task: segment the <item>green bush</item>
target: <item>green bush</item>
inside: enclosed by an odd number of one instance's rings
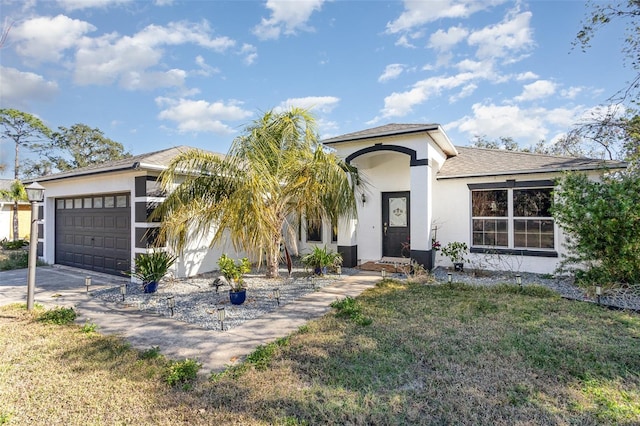
[[[10,270],[28,268],[28,252],[24,251],[18,251],[16,252],[9,252],[7,259],[0,260],[0,270]]]
[[[63,325],[73,323],[77,316],[76,312],[73,308],[57,307],[52,309],[51,309],[44,312],[38,317],[38,321],[52,324]]]
[[[359,302],[355,299],[349,296],[348,296],[343,299],[337,300],[331,303],[331,307],[337,309],[337,317],[348,318],[357,324],[364,326],[372,324],[372,319],[363,315],[361,311],[361,306]]]
[[[14,240],[10,241],[5,239],[6,240],[1,241],[0,244],[1,247],[6,250],[17,250],[22,248],[28,245],[28,241],[23,239]]]
[[[197,374],[202,365],[195,360],[188,358],[182,361],[173,361],[169,363],[166,376],[166,381],[169,385],[174,386],[180,385],[185,390],[191,389],[193,382],[197,379]]]

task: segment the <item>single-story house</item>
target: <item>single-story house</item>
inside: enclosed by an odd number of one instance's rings
[[[624,162],[605,161],[551,156],[528,153],[454,146],[439,124],[391,124],[324,140],[324,144],[362,172],[367,182],[365,194],[358,198],[358,218],[318,227],[301,226],[298,244],[302,253],[317,244],[324,245],[343,254],[344,266],[355,266],[362,262],[409,257],[429,269],[437,265],[450,266],[450,261],[440,256],[433,256],[432,245],[436,240],[442,245],[456,241],[466,243],[471,250],[467,260],[475,267],[553,273],[564,250],[562,232],[549,213],[554,181],[566,170],[581,170],[596,178],[605,169],[620,169],[627,166]],[[156,181],[159,174],[176,154],[188,148],[182,146],[36,179],[45,189],[45,198],[42,202],[39,253],[44,261],[119,275],[129,270],[136,254],[147,251],[160,224],[148,221],[149,213],[164,199]],[[238,257],[230,243],[222,243],[210,249],[207,238],[191,243],[177,263],[174,273],[178,276],[189,276],[216,269],[219,256],[225,252]]]

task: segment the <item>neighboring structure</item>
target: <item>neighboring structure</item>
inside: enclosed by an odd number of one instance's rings
[[[550,273],[554,271],[564,250],[564,236],[549,212],[554,182],[565,170],[582,170],[596,178],[605,168],[616,169],[626,168],[626,163],[540,155],[518,152],[453,146],[440,125],[406,124],[391,124],[329,139],[322,142],[361,171],[367,182],[365,195],[358,199],[358,219],[320,226],[300,225],[299,253],[305,254],[313,245],[325,245],[342,253],[345,267],[387,258],[411,258],[429,269],[436,265],[451,266],[448,260],[432,252],[432,243],[436,238],[443,246],[452,241],[465,242],[471,249],[467,264],[472,267]],[[47,263],[55,263],[118,275],[129,270],[136,254],[145,252],[153,243],[160,223],[148,221],[150,212],[164,199],[155,180],[176,154],[190,148],[182,146],[36,179],[45,189],[45,199],[41,211],[39,254]],[[219,256],[224,252],[239,257],[230,243],[221,243],[210,249],[208,237],[189,244],[175,266],[176,276],[189,276],[216,269]]]
[[[39,254],[46,263],[66,265],[120,276],[130,269],[136,254],[145,252],[154,243],[160,223],[147,220],[156,205],[164,200],[156,180],[159,174],[179,152],[191,148],[181,146],[168,149],[43,177],[36,180],[45,187],[45,197],[40,215],[41,223],[39,230]],[[231,247],[222,246],[219,250],[209,250],[207,241],[191,242],[174,267],[176,276],[190,276],[213,269],[223,249],[234,253]]]
[[[429,269],[436,265],[451,266],[450,261],[432,252],[432,241],[437,240],[443,246],[452,241],[465,242],[470,248],[469,262],[473,267],[551,273],[555,270],[564,249],[564,236],[551,216],[550,211],[554,182],[564,171],[577,170],[587,172],[595,178],[605,169],[624,169],[627,164],[620,162],[550,156],[519,152],[454,146],[439,125],[407,124],[391,124],[324,140],[324,145],[334,148],[338,154],[361,171],[369,183],[368,191],[359,203],[358,219],[340,224],[337,239],[337,248],[343,255],[346,266],[354,266],[359,263],[384,258],[410,257]]]
[[[5,239],[10,240],[14,240],[13,231],[13,221],[14,211],[13,213],[14,202],[7,199],[0,198],[0,241]],[[30,231],[30,221],[31,209],[29,201],[20,201],[18,207],[18,219],[19,221],[18,238],[28,239]],[[14,180],[10,179],[0,179],[0,190],[5,190],[9,191]]]

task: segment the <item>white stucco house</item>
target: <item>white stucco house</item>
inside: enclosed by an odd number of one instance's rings
[[[564,249],[562,232],[548,212],[554,181],[565,170],[580,170],[597,177],[605,168],[619,169],[627,166],[623,163],[454,146],[438,124],[391,124],[324,140],[324,144],[362,172],[368,182],[364,196],[358,199],[358,218],[307,230],[301,225],[298,244],[302,254],[313,245],[325,245],[342,253],[345,266],[353,267],[362,262],[407,256],[429,269],[436,265],[450,266],[450,261],[440,256],[432,257],[432,240],[437,239],[443,246],[452,241],[464,242],[471,248],[468,262],[486,269],[511,269],[515,266],[521,271],[553,273]],[[130,269],[136,255],[147,251],[160,224],[147,220],[155,205],[164,199],[158,188],[157,177],[175,155],[188,147],[182,146],[36,179],[45,189],[45,198],[40,209],[39,254],[47,263],[66,265],[118,275]],[[229,242],[210,248],[205,238],[191,244],[180,258],[173,272],[178,276],[189,276],[216,269],[219,256],[225,252],[239,257]]]

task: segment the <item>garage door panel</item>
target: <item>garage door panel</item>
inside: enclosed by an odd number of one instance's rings
[[[83,208],[72,203],[67,203],[65,198],[65,202],[56,202],[56,245],[55,262],[61,264],[122,276],[122,272],[130,270],[131,244],[131,212],[130,207],[124,207],[96,208],[95,203],[93,208]],[[128,200],[130,194],[118,194]],[[120,205],[129,205],[128,201]]]

